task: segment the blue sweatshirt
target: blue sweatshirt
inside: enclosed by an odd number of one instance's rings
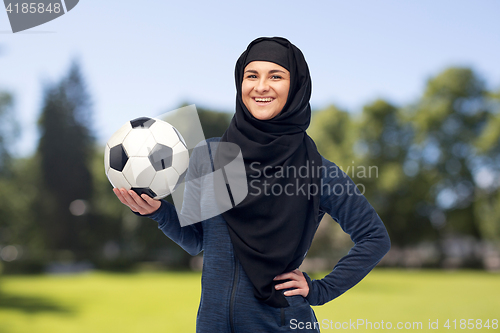
[[[354,191],[355,183],[333,163],[322,157],[322,186],[320,205],[319,222],[325,213],[329,214],[351,238],[354,244],[346,256],[340,259],[331,272],[322,279],[311,280],[307,273],[303,273],[309,285],[309,293],[305,299],[302,295],[285,296],[290,306],[285,308],[274,308],[254,298],[252,284],[234,254],[226,223],[222,216],[218,215],[200,222],[181,227],[175,207],[162,199],[160,209],[146,216],[158,222],[159,228],[166,235],[193,256],[203,251],[202,291],[197,318],[197,332],[310,332],[319,332],[320,325],[317,321],[312,306],[325,304],[339,296],[362,280],[377,264],[388,251],[390,247],[390,241],[385,226],[373,208],[362,194]],[[195,179],[198,173],[205,175],[212,171],[212,165],[197,157],[196,148],[191,156],[187,179]],[[220,138],[211,138],[205,142],[218,142]],[[203,210],[203,199],[199,207]]]

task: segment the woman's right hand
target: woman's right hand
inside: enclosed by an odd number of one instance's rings
[[[128,190],[128,191],[124,188],[119,189],[115,188],[113,190],[115,194],[121,202],[127,206],[134,212],[144,215],[150,214],[154,212],[161,206],[161,201],[153,199],[146,194],[142,194],[140,197],[134,190]]]

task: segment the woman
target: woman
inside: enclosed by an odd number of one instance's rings
[[[317,321],[311,306],[323,304],[337,297],[356,284],[376,265],[389,249],[390,243],[385,227],[373,208],[358,191],[350,178],[319,154],[313,141],[305,132],[310,122],[311,112],[309,103],[311,92],[311,80],[307,64],[300,50],[284,38],[272,37],[253,40],[237,61],[235,72],[237,92],[236,113],[222,138],[207,139],[207,143],[226,142],[238,145],[243,156],[249,188],[248,194],[244,200],[228,211],[199,223],[181,227],[174,206],[165,201],[156,201],[146,195],[138,196],[136,192],[114,189],[116,196],[135,213],[147,216],[158,222],[161,230],[193,256],[204,250],[201,299],[197,319],[197,332],[284,332],[288,331],[319,332],[320,325]],[[331,215],[351,237],[355,244],[348,254],[340,260],[332,271],[322,279],[312,281],[307,274],[298,269],[310,246],[318,224],[325,212]],[[193,152],[187,177],[196,178],[197,174],[216,170],[231,160],[224,148],[209,152],[214,164],[199,161]]]

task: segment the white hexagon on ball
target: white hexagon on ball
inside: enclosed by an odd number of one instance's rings
[[[166,122],[162,121],[161,122],[157,122],[153,124],[150,128],[150,130],[155,138],[156,142],[170,147],[174,146],[179,142],[179,138],[176,132],[173,128],[173,126]]]
[[[128,182],[122,172],[114,170],[115,169],[110,168],[107,175],[109,180],[114,187],[117,188],[124,188],[128,191],[131,187],[130,183]]]
[[[189,155],[188,151],[185,147],[182,142],[178,142],[173,148],[173,158],[172,167],[180,174],[181,174],[188,168],[189,160]]]
[[[123,145],[129,157],[136,156],[148,156],[148,144],[150,149],[154,146],[155,142],[154,138],[149,130],[150,129],[134,129],[130,131],[123,141]]]
[[[149,187],[156,173],[156,171],[151,164],[147,157],[133,157],[135,156],[129,158],[122,172],[125,177],[129,183],[133,185],[132,187],[142,187],[140,188]]]
[[[172,168],[168,168],[157,172],[152,182],[151,181],[150,189],[154,191],[158,196],[165,196],[173,192],[174,188],[177,183],[179,178],[179,174]]]

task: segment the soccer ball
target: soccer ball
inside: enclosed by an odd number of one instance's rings
[[[184,179],[189,163],[189,155],[186,143],[179,132],[171,124],[158,119],[143,117],[128,122],[115,132],[106,144],[104,157],[105,171],[110,182],[116,188],[132,189],[139,195],[144,193],[155,199],[163,198],[173,192]]]

